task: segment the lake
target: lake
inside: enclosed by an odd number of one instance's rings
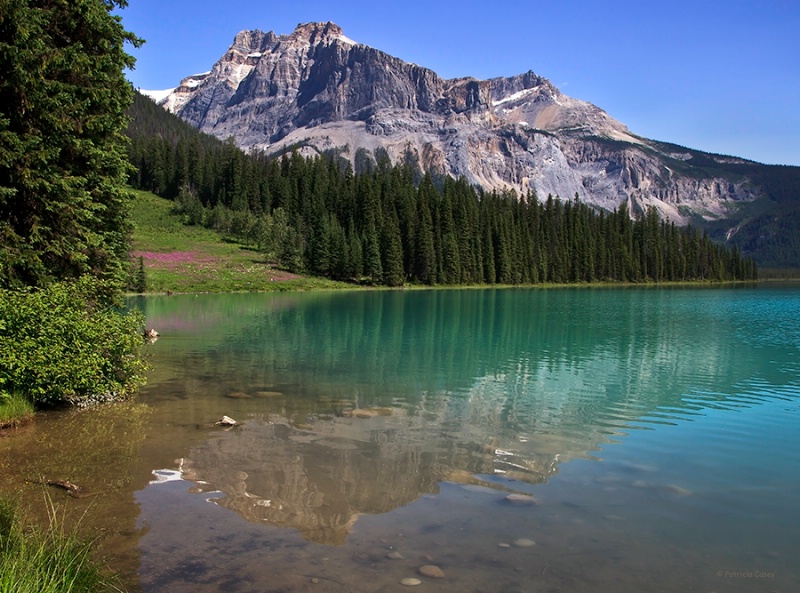
[[[0,439],[0,488],[41,507],[43,488],[30,478],[70,479],[94,495],[77,501],[50,490],[59,509],[99,536],[99,548],[131,592],[384,592],[405,590],[402,579],[419,579],[421,589],[449,592],[598,592],[627,591],[799,592],[800,514],[800,286],[764,285],[732,288],[611,288],[321,292],[296,294],[181,295],[132,299],[161,337],[150,348],[153,371],[136,401],[101,408],[48,414],[14,437]],[[241,424],[232,428],[213,425],[225,414]],[[441,568],[439,578],[419,574],[424,564]]]

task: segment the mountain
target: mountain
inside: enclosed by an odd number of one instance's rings
[[[624,202],[634,215],[654,206],[662,218],[680,224],[695,223],[713,230],[718,239],[756,245],[776,220],[776,195],[790,193],[788,209],[800,212],[796,197],[800,188],[800,167],[783,168],[776,175],[770,167],[740,158],[710,154],[639,136],[595,105],[564,95],[548,80],[530,72],[516,76],[480,80],[472,78],[444,79],[428,68],[406,62],[347,38],[340,27],[330,22],[301,24],[289,36],[255,30],[239,32],[230,48],[207,73],[187,77],[159,103],[198,129],[223,139],[231,136],[241,148],[275,154],[297,147],[304,154],[333,152],[356,161],[359,155],[385,153],[394,161],[411,160],[424,170],[462,178],[487,190],[535,192],[541,200],[552,194],[569,200],[576,195],[584,202],[611,211]],[[756,218],[766,216],[754,228],[757,236],[749,237],[746,226]],[[800,258],[778,261],[775,265],[798,265]]]

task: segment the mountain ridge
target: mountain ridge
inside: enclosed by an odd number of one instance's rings
[[[534,192],[543,200],[549,195],[578,199],[610,211],[624,202],[633,215],[654,207],[663,219],[682,224],[731,222],[729,230],[742,223],[740,213],[765,196],[765,190],[748,176],[746,169],[760,164],[736,156],[715,155],[639,136],[597,106],[561,93],[550,81],[530,71],[514,76],[482,80],[466,77],[445,80],[428,68],[407,62],[347,38],[339,26],[329,22],[300,24],[289,36],[254,29],[239,32],[228,50],[207,73],[188,76],[160,104],[197,128],[223,139],[232,137],[242,149],[277,154],[292,148],[308,154],[334,151],[353,160],[359,150],[386,152],[394,162],[412,158],[422,169],[465,179],[488,190]]]

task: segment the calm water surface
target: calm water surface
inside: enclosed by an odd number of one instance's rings
[[[800,290],[797,286],[729,289],[613,289],[413,291],[154,297],[134,301],[162,336],[153,346],[151,380],[135,403],[47,417],[14,438],[0,439],[1,485],[36,503],[42,489],[24,480],[33,475],[71,479],[96,492],[88,501],[50,495],[90,526],[102,528],[101,547],[133,592],[385,592],[402,590],[401,578],[421,578],[421,588],[447,592],[643,591],[800,592],[799,553]],[[417,573],[422,564],[439,565],[446,577],[433,580]],[[226,414],[242,424],[227,430],[212,424]]]

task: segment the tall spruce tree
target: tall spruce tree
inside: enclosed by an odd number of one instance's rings
[[[0,0],[0,286],[43,285],[54,279],[74,278],[87,273],[121,282],[126,275],[129,245],[128,194],[125,189],[128,169],[124,135],[127,119],[125,111],[132,99],[132,86],[125,80],[123,69],[133,66],[133,58],[125,52],[125,42],[138,46],[141,41],[123,28],[120,17],[111,12],[126,5],[125,0]]]

